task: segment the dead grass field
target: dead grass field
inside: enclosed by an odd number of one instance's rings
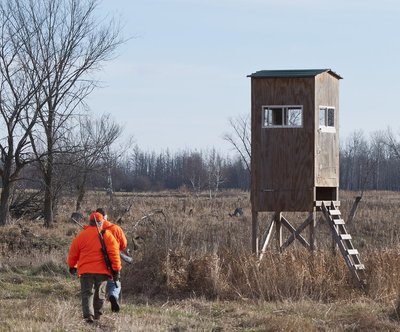
[[[210,200],[207,194],[196,196],[186,192],[170,192],[137,194],[117,193],[111,205],[104,193],[92,193],[85,204],[85,213],[100,206],[108,210],[110,219],[117,219],[131,203],[133,207],[124,215],[122,224],[134,253],[134,264],[124,266],[122,275],[123,289],[123,308],[119,314],[111,313],[108,304],[105,316],[94,326],[87,326],[81,318],[81,311],[78,280],[69,276],[65,262],[70,242],[80,228],[69,220],[74,205],[72,199],[66,199],[58,213],[56,226],[51,229],[44,229],[41,221],[18,220],[15,224],[0,228],[0,331],[400,331],[400,323],[396,313],[397,301],[400,289],[400,244],[398,226],[400,203],[400,193],[386,192],[367,192],[360,204],[356,220],[348,229],[366,267],[368,286],[364,292],[355,288],[340,253],[333,255],[329,249],[331,240],[327,227],[321,218],[318,228],[318,250],[311,254],[296,243],[281,255],[272,246],[259,267],[250,253],[251,212],[248,192],[224,191],[215,199]],[[347,216],[356,193],[341,192],[341,209],[342,216]],[[295,224],[303,220],[303,214],[292,214],[287,217]],[[240,217],[229,217],[236,207],[243,207],[244,215]],[[266,214],[261,221],[261,231],[269,220]]]

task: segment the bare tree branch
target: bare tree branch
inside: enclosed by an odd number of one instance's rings
[[[249,173],[251,172],[250,166],[251,154],[251,140],[250,115],[241,115],[237,117],[229,119],[229,123],[232,130],[232,132],[224,134],[223,139],[230,143],[234,149],[239,154]]]

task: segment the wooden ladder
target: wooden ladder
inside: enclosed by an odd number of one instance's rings
[[[332,231],[334,239],[351,273],[361,288],[364,288],[366,285],[366,281],[365,268],[360,259],[358,250],[354,248],[351,240],[352,238],[345,228],[345,221],[341,217],[341,213],[334,204],[334,202],[325,202],[323,201],[321,205],[321,209]]]

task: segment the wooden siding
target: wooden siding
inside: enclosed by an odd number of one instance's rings
[[[315,85],[315,124],[316,122],[315,141],[316,146],[315,167],[316,170],[315,175],[315,186],[328,187],[339,187],[339,80],[327,73],[323,73],[316,76]],[[319,106],[331,106],[335,107],[335,132],[325,132],[319,129]]]
[[[252,160],[251,164],[252,172],[252,200],[253,208],[257,211],[312,211],[314,202],[314,188],[315,122],[315,100],[314,96],[315,86],[315,77],[306,78],[252,78]],[[262,108],[266,105],[303,105],[303,128],[262,128]]]

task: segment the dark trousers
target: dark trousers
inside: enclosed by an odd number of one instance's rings
[[[107,280],[109,280],[109,276],[102,274],[84,274],[80,276],[82,306],[83,316],[85,319],[90,318],[99,318],[102,313],[102,310],[106,295],[106,290]]]

